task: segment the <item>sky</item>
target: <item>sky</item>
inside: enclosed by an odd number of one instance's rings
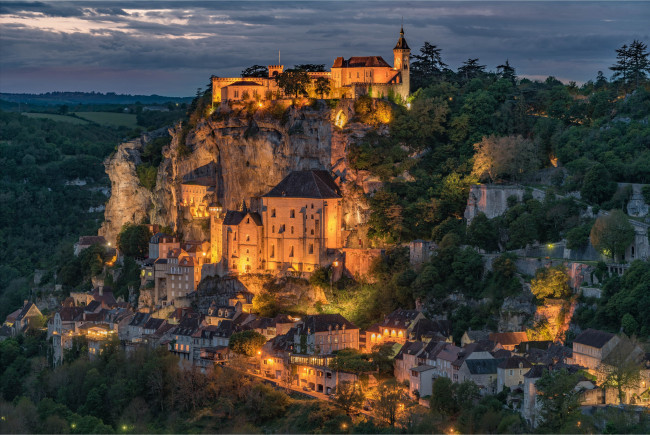
[[[328,69],[336,57],[379,55],[392,64],[392,53],[403,18],[405,36],[414,54],[427,41],[441,48],[443,60],[454,70],[467,58],[478,58],[490,71],[507,59],[520,76],[544,80],[549,74],[565,82],[573,80],[579,83],[595,78],[600,69],[609,77],[608,67],[615,61],[615,49],[635,39],[650,43],[650,2],[488,2],[383,1],[269,2],[123,1],[25,2],[0,0],[0,92],[33,93],[56,91],[88,91],[175,96],[192,96],[199,87],[206,88],[211,75],[226,77],[239,75],[243,69],[254,64],[277,64],[280,50],[282,63],[287,67],[300,63],[325,64]]]

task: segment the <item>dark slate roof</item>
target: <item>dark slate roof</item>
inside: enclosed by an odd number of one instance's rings
[[[241,80],[236,82],[235,82],[228,85],[226,86],[262,86],[262,85],[256,82],[252,81],[245,81]]]
[[[417,355],[424,347],[424,343],[419,341],[415,341],[411,342],[407,341],[402,347],[394,359],[403,359],[403,354],[412,355]]]
[[[254,212],[244,211],[240,211],[228,210],[224,219],[223,225],[239,225],[246,216],[250,216],[254,223],[258,226],[262,226],[262,220],[259,214]]]
[[[100,244],[104,245],[107,243],[105,238],[102,236],[80,236],[79,239],[78,244],[84,246],[89,246],[95,244]]]
[[[497,359],[466,359],[465,362],[471,374],[477,375],[492,374],[497,374],[497,367],[500,361]]]
[[[351,330],[357,329],[359,328],[339,314],[319,314],[305,317],[302,324],[298,326],[299,334],[305,334],[307,333],[306,329],[309,329],[309,333],[328,331],[330,326],[334,331],[337,326],[341,329],[344,325],[346,329]]]
[[[137,327],[144,326],[150,318],[150,314],[148,313],[137,312],[129,324],[129,326],[133,326]]]
[[[513,356],[503,360],[498,366],[498,368],[503,369],[531,368],[532,364],[524,358],[520,356]],[[521,368],[520,366],[521,363]]]
[[[511,356],[511,352],[505,349],[498,349],[498,350],[491,352],[492,356],[495,358],[508,358]]]
[[[424,336],[436,334],[440,334],[444,337],[448,337],[452,335],[451,328],[451,322],[448,320],[432,320],[424,318],[418,320],[410,333],[411,339],[420,340]]]
[[[403,26],[400,31],[400,37],[394,49],[410,49],[404,37],[404,35]]]
[[[192,336],[196,331],[199,327],[201,323],[201,319],[199,314],[194,313],[190,313],[184,317],[175,329],[173,333],[177,335]]]
[[[116,304],[116,300],[114,296],[112,291],[109,291],[110,287],[104,286],[104,291],[103,289],[101,296],[99,290],[94,290],[92,294],[94,300],[102,302],[108,306],[112,306]]]
[[[101,301],[96,300],[92,300],[85,308],[85,311],[88,312],[93,312],[98,309],[97,308],[101,306]]]
[[[332,178],[329,172],[324,170],[308,170],[304,171],[293,171],[287,176],[277,185],[263,197],[279,197],[302,198],[341,198],[340,190]]]
[[[29,311],[34,305],[34,304],[30,302],[26,304],[25,304],[18,314],[16,318],[16,321],[20,321],[21,320],[27,315]]]
[[[526,378],[534,378],[532,379],[540,378],[547,369],[544,365],[533,365],[531,369],[523,376]]]
[[[574,343],[577,343],[600,349],[607,343],[615,336],[614,334],[598,330],[592,329],[588,329],[583,331],[579,336],[575,338]]]
[[[148,321],[144,324],[143,328],[149,330],[157,330],[165,321],[166,320],[152,317],[147,320]]]
[[[530,352],[532,349],[545,350],[549,349],[553,342],[549,340],[544,341],[525,341],[520,343],[519,345],[514,348],[517,353],[523,353]]]
[[[380,56],[364,56],[362,57],[352,57],[346,60],[342,57],[337,57],[334,62],[332,68],[345,68],[368,67],[386,67],[391,68],[389,64]]]
[[[64,307],[59,310],[59,314],[61,318],[62,322],[73,321],[77,321],[82,319],[84,311],[83,307]]]
[[[481,340],[488,339],[490,333],[489,331],[475,330],[467,330],[466,333],[469,339],[473,341],[477,341]]]
[[[398,309],[385,316],[383,321],[373,325],[367,331],[383,333],[383,328],[388,328],[407,329],[420,312],[416,310]]]

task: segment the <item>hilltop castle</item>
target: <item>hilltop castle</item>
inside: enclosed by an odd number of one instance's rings
[[[397,43],[393,49],[394,59],[392,68],[381,56],[372,56],[352,57],[347,60],[340,56],[335,59],[330,71],[320,72],[307,72],[312,82],[311,93],[315,83],[320,77],[329,80],[331,90],[328,98],[355,98],[361,95],[368,95],[379,98],[392,94],[398,95],[403,99],[408,98],[410,83],[410,49],[404,36],[404,32],[402,27]],[[284,65],[268,65],[268,77],[238,77],[232,78],[212,77],[212,103],[253,100],[261,101],[279,99],[285,97],[277,84],[276,77],[284,72]]]

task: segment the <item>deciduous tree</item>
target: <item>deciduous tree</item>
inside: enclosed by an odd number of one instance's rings
[[[620,210],[613,210],[607,215],[598,217],[591,230],[590,235],[590,239],[593,246],[600,252],[612,258],[619,259],[634,239],[635,232],[626,215]]]
[[[251,330],[235,333],[231,337],[229,343],[229,348],[233,351],[250,357],[255,356],[266,342],[266,337],[258,332]]]
[[[545,268],[541,268],[537,270],[535,278],[532,279],[531,284],[531,291],[536,298],[542,300],[549,298],[567,298],[571,293],[569,285],[569,277],[563,265],[559,265],[553,267]]]
[[[346,381],[338,384],[334,395],[334,399],[338,406],[340,406],[349,415],[353,410],[362,406],[365,396],[361,389],[360,384]]]
[[[603,360],[598,369],[604,380],[604,385],[617,390],[619,403],[623,405],[626,401],[626,390],[638,387],[641,380],[641,361],[644,355],[643,351],[634,340],[622,335],[617,345]]]
[[[488,180],[495,181],[502,178],[507,178],[512,180],[516,180],[520,179],[522,175],[538,168],[540,163],[536,144],[532,141],[521,136],[509,136],[499,137],[492,135],[484,138],[479,142],[475,144],[474,148],[476,152],[474,159],[473,174],[481,180]]]
[[[546,371],[536,383],[536,386],[539,394],[538,399],[541,405],[541,415],[542,419],[541,428],[553,432],[557,433],[568,425],[578,420],[580,413],[580,398],[581,392],[575,389],[579,379],[577,374],[569,374],[565,369],[557,371]]]
[[[276,76],[276,80],[278,85],[286,95],[291,95],[297,98],[299,94],[307,94],[306,90],[310,83],[309,77],[306,71],[297,69],[289,69]]]

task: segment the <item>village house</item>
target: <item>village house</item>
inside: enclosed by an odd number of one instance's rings
[[[515,388],[523,388],[524,380],[524,375],[532,368],[532,364],[524,358],[520,356],[512,356],[500,362],[497,367],[497,393],[502,391],[506,387],[510,388],[511,390]]]
[[[359,349],[359,329],[353,324],[339,314],[319,314],[306,317],[288,332],[293,336],[293,348],[295,353],[307,355],[327,355],[342,349]]]
[[[377,323],[369,327],[365,332],[366,340],[366,351],[371,351],[373,347],[388,341],[404,344],[409,337],[409,335],[418,321],[425,318],[421,312],[416,310],[410,310],[398,309],[387,315],[382,322]]]
[[[153,235],[149,243],[149,247],[148,258],[154,260],[158,258],[165,258],[167,253],[171,250],[180,248],[180,243],[177,237],[176,237],[160,232]]]
[[[477,330],[473,330],[469,329],[465,331],[461,339],[461,348],[468,344],[483,340],[488,340],[491,333],[489,331]]]
[[[445,377],[453,380],[453,364],[457,359],[462,350],[462,349],[449,342],[443,341],[429,341],[421,354],[418,355],[418,362],[421,364],[425,364],[433,368],[433,373],[435,377]]]
[[[464,360],[458,372],[458,382],[461,383],[469,380],[476,383],[482,395],[496,393],[497,376],[497,367],[500,361],[492,357],[480,357],[473,358],[471,354],[469,357]]]
[[[170,352],[178,356],[181,360],[185,360],[192,364],[194,353],[192,350],[193,340],[193,336],[199,328],[202,321],[201,316],[197,313],[187,313],[185,317],[180,322],[171,332],[173,338],[168,347]]]
[[[16,336],[22,334],[31,326],[36,325],[38,319],[42,318],[42,314],[36,305],[26,300],[25,299],[23,307],[9,314],[6,318],[3,325],[7,330],[11,336]]]
[[[407,341],[402,347],[394,359],[394,375],[398,382],[402,383],[405,382],[410,382],[410,370],[418,365],[418,355],[421,354],[425,347],[425,343],[418,341],[412,341],[414,342]]]
[[[110,246],[110,245],[103,236],[80,236],[78,242],[74,244],[74,255],[77,256],[84,250],[95,244],[103,246]]]
[[[412,367],[410,370],[409,387],[410,385],[410,394],[415,397],[427,397],[431,395],[433,382],[436,377],[434,367],[425,364],[420,366]]]
[[[593,329],[587,329],[577,336],[573,342],[573,355],[569,363],[575,364],[586,368],[591,374],[596,374],[599,366],[602,362],[616,346],[620,340],[619,337],[614,334]]]

